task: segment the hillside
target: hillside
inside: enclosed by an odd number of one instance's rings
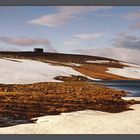
[[[0,67],[1,65],[0,74],[0,83],[9,84],[27,84],[39,82],[61,82],[61,80],[57,80],[57,78],[55,77],[64,76],[69,77],[72,75],[90,78],[86,76],[75,70],[70,67],[60,66],[55,66],[48,63],[45,63],[33,60],[21,59],[2,58],[0,60]],[[93,78],[92,80],[94,80]]]
[[[133,80],[140,79],[140,66],[134,65],[116,60],[108,58],[94,56],[82,55],[67,54],[57,53],[44,53],[24,52],[0,52],[0,56],[1,60],[0,59],[1,66],[3,62],[6,65],[16,65],[17,67],[21,67],[19,62],[17,61],[24,61],[25,66],[21,65],[24,67],[23,72],[26,69],[30,68],[31,65],[33,66],[33,68],[37,70],[41,63],[37,62],[38,61],[45,62],[46,66],[42,63],[41,69],[43,67],[44,71],[47,67],[48,71],[52,70],[55,66],[59,66],[59,67],[55,72],[61,74],[54,74],[54,78],[61,81],[65,80],[75,80],[75,77],[70,78],[69,76],[76,75],[82,76],[90,79],[91,78],[94,80],[98,79],[109,80],[129,80],[129,79]],[[29,60],[37,60],[37,61],[35,61],[29,62]],[[12,62],[13,59],[13,62],[17,62],[17,64],[13,63]],[[43,65],[46,68],[44,69]],[[67,75],[65,74],[63,73],[67,73]],[[22,60],[20,59],[24,59],[24,60]],[[27,60],[25,60],[25,59],[29,59]],[[33,63],[31,64],[28,63]],[[30,65],[29,67],[27,66]],[[66,71],[68,70],[69,72]],[[77,77],[76,80],[78,79]]]

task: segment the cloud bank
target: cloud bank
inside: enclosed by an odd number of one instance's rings
[[[84,50],[74,50],[74,52],[82,54],[97,56],[107,57],[109,58],[113,58],[119,60],[128,62],[135,63],[140,65],[140,58],[139,56],[140,52],[139,50],[135,50],[123,48],[118,48],[112,47],[110,48],[99,48]]]
[[[83,49],[85,50],[80,49],[74,50],[74,52],[84,54],[96,56],[102,56],[116,59],[128,62],[135,63],[140,65],[140,37],[133,36],[133,35],[124,34],[120,34],[115,38],[114,38],[112,42],[111,41],[112,47],[97,48],[89,49]]]
[[[19,38],[15,37],[0,37],[0,41],[1,41],[8,44],[13,45],[15,45],[19,47],[24,47],[35,46],[33,47],[39,46],[43,46],[41,47],[47,48],[47,50],[52,52],[56,52],[56,50],[53,46],[52,48],[51,42],[47,39],[37,38],[31,38],[23,37]]]
[[[119,34],[114,40],[113,38],[112,44],[114,47],[125,48],[136,49],[140,49],[140,37],[135,36],[133,35],[129,35],[125,33],[123,33]]]

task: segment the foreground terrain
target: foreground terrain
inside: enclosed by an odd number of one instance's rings
[[[80,111],[68,113],[64,113],[60,114],[60,115],[39,117],[36,123],[29,124],[25,124],[8,127],[4,128],[0,128],[0,134],[140,134],[140,104],[139,104],[131,106],[132,110],[119,113],[110,113],[98,111],[90,110]],[[135,99],[140,101],[139,97],[135,98]],[[131,100],[130,96],[128,99]]]
[[[26,123],[33,122],[32,118],[41,116],[50,115],[57,115],[61,113],[68,112],[87,110],[87,109],[92,110],[98,110],[102,111],[115,113],[130,110],[129,106],[133,104],[135,104],[140,103],[139,101],[132,100],[126,101],[121,98],[127,94],[123,91],[114,90],[106,87],[97,85],[92,83],[76,82],[70,82],[56,83],[52,82],[54,83],[39,83],[23,85],[16,84],[10,85],[1,84],[0,87],[0,119],[1,117],[0,124],[2,126],[6,126],[18,124],[22,123]]]
[[[92,83],[98,80],[135,80],[140,79],[140,66],[119,61],[107,58],[91,56],[75,55],[64,54],[44,53],[22,52],[0,52],[0,101],[0,133],[52,133],[56,133],[57,129],[56,124],[60,130],[58,133],[82,133],[84,129],[86,129],[85,133],[92,133],[96,132],[99,133],[99,131],[93,131],[93,127],[99,127],[103,126],[100,123],[104,124],[103,120],[108,121],[110,126],[113,125],[114,119],[109,117],[121,117],[120,119],[116,119],[116,123],[124,122],[123,118],[127,120],[132,127],[131,120],[128,114],[132,115],[130,111],[134,112],[130,105],[137,104],[139,107],[140,101],[138,100],[124,100],[122,97],[128,96],[126,92],[109,88]],[[69,129],[64,130],[65,124],[66,122],[66,127],[70,128],[75,127],[74,131],[70,131]],[[92,120],[91,126],[92,128],[82,127],[81,124],[85,125],[89,125]],[[79,127],[83,130],[80,131],[76,131]],[[114,130],[119,128],[115,125]],[[94,121],[99,122],[98,126],[97,125]],[[108,125],[105,123],[105,130]],[[103,132],[113,132],[111,131],[100,131]],[[109,115],[107,118],[103,115]],[[71,127],[69,123],[73,122]],[[8,128],[6,132],[4,127]],[[75,122],[75,114],[77,117]],[[51,120],[47,120],[49,116]],[[135,111],[138,115],[138,110]],[[27,128],[29,125],[29,132]],[[122,116],[126,114],[126,117]],[[53,118],[55,119],[53,124]],[[77,127],[74,126],[77,123]],[[12,125],[18,125],[17,127]],[[121,132],[120,128],[118,132]],[[127,132],[123,130],[122,132]]]

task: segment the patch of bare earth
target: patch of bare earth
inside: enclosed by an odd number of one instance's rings
[[[80,111],[88,109],[92,110],[96,110],[115,113],[116,112],[120,112],[130,110],[129,106],[132,104],[140,103],[134,100],[126,101],[120,98],[127,95],[124,91],[122,91],[114,90],[106,87],[88,83],[80,82],[64,82],[62,83],[40,83],[24,85],[9,85],[1,84],[0,87],[0,101],[1,99],[0,106],[0,122],[1,126],[6,126],[13,125],[21,123],[25,123],[32,122],[31,118],[47,115],[55,115],[64,112]]]
[[[123,77],[121,76],[105,72],[109,69],[107,68],[123,68],[124,66],[124,65],[117,63],[105,63],[103,64],[83,64],[82,66],[76,67],[75,66],[75,70],[76,70],[82,73],[83,74],[91,77],[94,78],[106,80],[135,80],[137,79]]]

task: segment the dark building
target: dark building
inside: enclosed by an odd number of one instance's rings
[[[34,48],[34,52],[37,53],[43,53],[43,48]]]

